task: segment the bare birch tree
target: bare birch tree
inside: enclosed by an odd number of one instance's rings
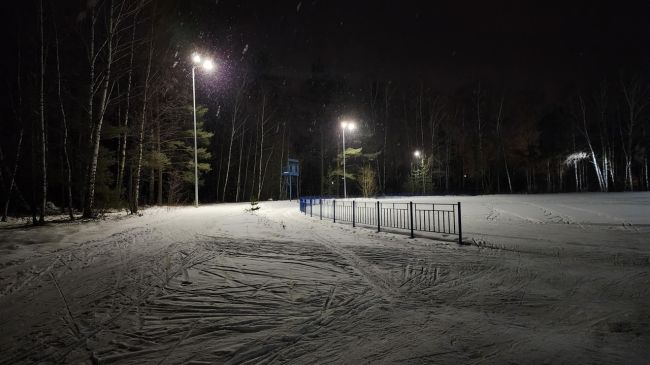
[[[62,81],[61,77],[59,41],[57,27],[55,22],[54,27],[55,42],[56,60],[57,82],[57,93],[61,117],[63,137],[62,144],[63,154],[63,158],[65,165],[65,185],[68,213],[70,220],[74,219],[72,204],[72,175],[68,150],[68,128],[65,109],[62,96]]]
[[[121,139],[120,148],[118,152],[119,156],[118,165],[118,173],[116,182],[116,186],[118,193],[118,197],[121,198],[123,179],[124,181],[124,173],[126,161],[126,154],[128,138],[128,133],[130,113],[131,98],[134,61],[134,55],[135,41],[137,25],[137,13],[133,16],[133,20],[131,32],[131,40],[129,48],[129,65],[127,73],[127,87],[125,99],[126,104],[125,109],[123,128],[124,128],[124,134]]]
[[[243,98],[244,98],[244,94],[247,83],[247,75],[243,75],[241,84],[236,91],[230,123],[230,134],[228,151],[228,155],[226,163],[226,170],[222,196],[222,200],[225,201],[229,178],[232,153],[232,148],[235,137],[241,127],[243,126],[245,119],[241,118]]]
[[[131,213],[134,214],[138,212],[139,205],[140,189],[142,170],[145,125],[147,116],[147,112],[150,77],[151,75],[151,67],[153,55],[154,31],[154,20],[152,17],[151,31],[149,43],[149,49],[147,61],[147,65],[144,78],[143,97],[140,126],[139,125],[138,146],[138,152],[136,169],[135,174],[135,181],[133,193],[133,199],[131,203]]]
[[[94,127],[91,139],[92,144],[91,157],[88,174],[88,180],[83,215],[85,219],[93,216],[95,190],[97,167],[103,122],[108,104],[108,97],[109,87],[111,83],[111,70],[113,63],[113,58],[115,47],[114,40],[116,28],[115,10],[113,4],[113,0],[109,0],[108,7],[109,12],[108,17],[108,25],[106,38],[106,50],[107,54],[106,67],[103,77],[103,81],[100,102],[99,113],[96,126],[91,118],[90,122]],[[94,29],[96,18],[92,18],[93,23],[91,28],[93,33],[91,42],[94,50]],[[91,65],[91,73],[94,79],[94,66],[95,58]],[[94,94],[94,90],[92,90],[90,103],[91,105],[90,110],[92,110],[92,94]],[[92,119],[92,111],[90,115]]]
[[[47,196],[47,133],[45,121],[45,72],[46,64],[44,30],[44,17],[43,0],[40,0],[39,4],[40,26],[40,96],[40,111],[41,149],[41,168],[42,188],[41,205],[39,223],[43,224],[46,221],[44,217],[46,208]]]

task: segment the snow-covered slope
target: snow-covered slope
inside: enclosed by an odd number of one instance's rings
[[[45,227],[27,228],[13,224],[0,226],[0,363],[65,362],[128,363],[504,363],[644,363],[650,355],[650,216],[650,193],[458,197],[418,197],[413,201],[462,202],[465,239],[477,243],[469,246],[359,228],[302,216],[295,202],[263,202],[258,212],[247,211],[249,204],[226,204],[179,208],[150,208],[140,217],[113,216],[103,221],[86,223],[55,223]]]

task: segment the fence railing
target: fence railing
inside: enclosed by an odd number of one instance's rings
[[[389,228],[410,231],[410,237],[414,237],[416,231],[446,234],[458,235],[458,242],[462,245],[462,234],[461,203],[451,204],[436,203],[364,201],[325,199],[318,197],[301,197],[300,202],[300,211],[306,215],[329,219],[334,221],[351,223],[355,227],[359,225],[376,227],[378,233],[383,228]]]

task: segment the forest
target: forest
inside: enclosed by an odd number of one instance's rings
[[[437,80],[425,77],[392,79],[375,74],[341,75],[323,61],[314,58],[309,75],[298,76],[277,72],[276,56],[266,51],[245,48],[241,51],[209,48],[209,41],[190,41],[192,31],[176,19],[179,2],[165,1],[102,0],[77,3],[40,0],[20,3],[10,24],[15,30],[5,49],[0,145],[0,200],[3,221],[9,216],[31,216],[34,224],[45,222],[48,214],[66,214],[70,219],[95,217],[110,209],[126,209],[135,214],[144,206],[190,204],[194,198],[194,144],[191,55],[196,52],[214,57],[216,68],[211,75],[196,68],[196,99],[199,187],[200,203],[251,201],[287,199],[287,186],[282,174],[289,157],[300,160],[299,195],[342,195],[343,157],[340,120],[355,120],[357,129],[346,134],[347,189],[350,196],[406,194],[462,194],[650,191],[648,156],[650,141],[650,89],[648,67],[608,70],[594,80],[576,82],[559,96],[550,97],[537,89],[525,90],[503,87],[490,80],[477,79],[453,90],[440,90]]]

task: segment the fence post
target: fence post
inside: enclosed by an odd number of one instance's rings
[[[458,231],[459,237],[458,241],[461,245],[463,244],[462,237],[462,230],[461,211],[461,204],[462,203],[458,202]]]
[[[322,220],[322,197],[320,197],[319,200],[319,204],[320,216],[320,220]]]
[[[410,224],[411,238],[414,238],[414,227],[413,222],[414,218],[413,211],[413,202],[409,202],[410,210]]]
[[[355,222],[355,202],[353,199],[352,204],[352,221],[353,227],[356,227]]]
[[[313,198],[310,198],[310,217],[313,217]]]
[[[334,198],[333,203],[333,222],[336,223],[336,201]]]
[[[380,232],[380,202],[378,201],[376,202],[377,208],[377,232]]]

